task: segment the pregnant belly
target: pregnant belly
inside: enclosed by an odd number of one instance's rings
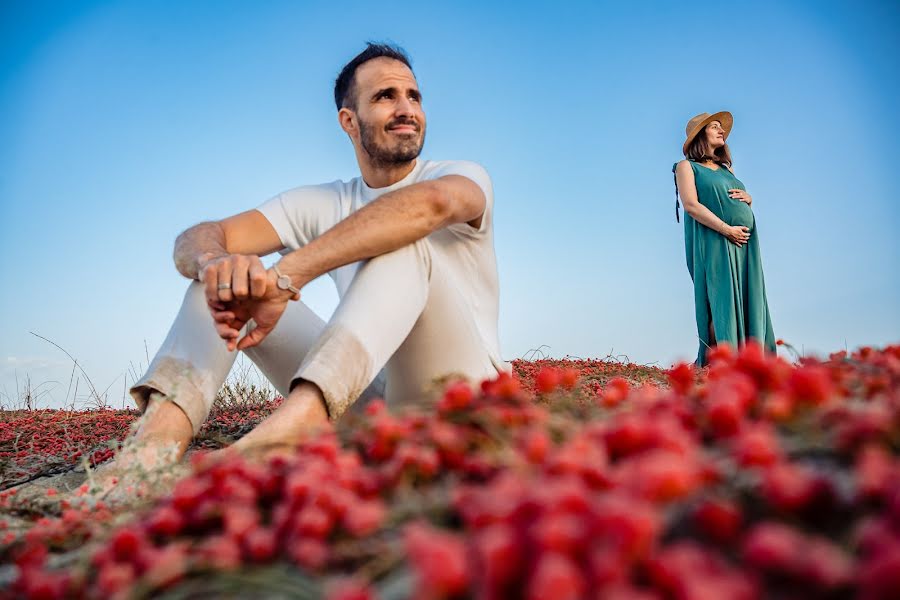
[[[752,228],[754,224],[754,216],[750,206],[743,202],[737,201],[730,201],[727,210],[727,222],[733,226],[744,226]]]

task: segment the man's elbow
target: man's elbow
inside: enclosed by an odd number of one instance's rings
[[[431,186],[429,193],[429,203],[431,220],[434,229],[440,228],[457,223],[464,223],[477,219],[484,213],[485,203],[482,193],[478,192],[479,199],[475,199],[475,193],[470,194],[468,190],[464,193],[452,190],[439,184]]]
[[[187,229],[177,236],[173,250],[173,259],[175,266],[179,273],[188,278],[196,278],[197,256],[197,245],[205,237],[211,234],[222,233],[216,237],[224,241],[224,235],[221,231],[221,226],[215,222],[202,222]]]
[[[454,218],[454,204],[451,195],[440,184],[434,184],[429,186],[427,200],[428,211],[427,218],[430,229],[435,230],[452,223]]]
[[[196,232],[205,225],[205,223],[201,223],[188,228],[181,232],[175,239],[173,250],[173,254],[176,260],[176,266],[178,263],[179,255],[186,245],[190,243]]]

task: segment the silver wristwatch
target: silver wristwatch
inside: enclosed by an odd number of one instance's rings
[[[294,301],[300,298],[300,291],[297,287],[293,285],[290,277],[281,273],[276,264],[272,266],[273,270],[277,277],[276,284],[279,289],[292,292],[295,296]]]

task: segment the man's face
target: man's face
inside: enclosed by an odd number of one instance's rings
[[[382,57],[368,61],[356,70],[356,113],[359,126],[359,140],[363,150],[370,156],[374,166],[384,167],[407,163],[418,157],[424,144],[426,121],[416,80],[410,69],[400,61]]]

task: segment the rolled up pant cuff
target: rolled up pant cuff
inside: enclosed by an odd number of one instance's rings
[[[292,381],[292,385],[299,380],[304,380],[314,383],[322,392],[330,421],[336,421],[363,394],[373,379],[374,366],[368,352],[360,341],[349,331],[339,326],[332,325],[326,330],[299,369]]]
[[[160,394],[180,408],[190,421],[194,436],[198,433],[200,428],[205,421],[209,412],[205,401],[203,392],[187,377],[174,375],[168,376],[160,369],[153,369],[130,388],[129,393],[135,401],[139,409],[143,414],[147,409],[151,394],[156,393]]]

